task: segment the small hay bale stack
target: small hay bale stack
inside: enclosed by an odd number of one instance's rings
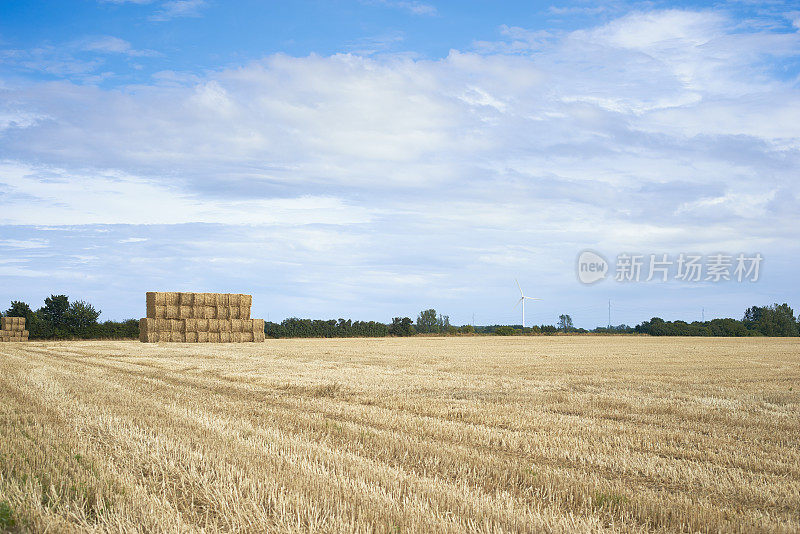
[[[261,342],[265,340],[264,319],[250,319],[252,296],[242,294],[189,293],[166,292],[147,292],[146,297],[146,317],[140,320],[140,342],[186,342],[193,343],[216,342],[226,343]]]
[[[21,342],[28,341],[29,337],[29,331],[25,329],[26,324],[26,319],[23,317],[2,317],[0,320],[0,342]]]

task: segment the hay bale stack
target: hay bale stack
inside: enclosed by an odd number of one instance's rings
[[[25,323],[26,319],[22,317],[2,317],[0,320],[0,342],[19,342],[28,341],[29,335],[29,331],[25,329],[26,324]]]
[[[242,294],[189,293],[167,292],[147,292],[146,297],[146,309],[147,317],[140,320],[140,342],[257,342],[265,340],[264,329],[264,320],[250,319],[250,311],[253,296]]]

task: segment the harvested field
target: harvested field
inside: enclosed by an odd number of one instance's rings
[[[0,355],[0,528],[40,531],[184,531],[452,532],[469,531],[641,532],[660,531],[794,532],[800,531],[800,338],[769,339],[588,337],[271,340],[257,344],[216,345],[91,342],[1,344]]]

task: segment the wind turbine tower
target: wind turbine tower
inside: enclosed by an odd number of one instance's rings
[[[516,305],[515,304],[515,309],[521,302],[522,306],[522,327],[525,328],[525,300],[542,300],[539,298],[525,296],[523,291],[517,279],[515,279],[520,292],[521,296]]]

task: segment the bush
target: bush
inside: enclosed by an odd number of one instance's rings
[[[499,326],[494,331],[494,335],[503,336],[512,336],[517,334],[517,330],[510,326]]]
[[[336,320],[318,320],[294,318],[287,318],[279,324],[269,322],[265,323],[265,334],[272,338],[331,338],[354,337],[384,337],[389,335],[389,327],[385,324],[373,321],[354,321],[342,319]]]

